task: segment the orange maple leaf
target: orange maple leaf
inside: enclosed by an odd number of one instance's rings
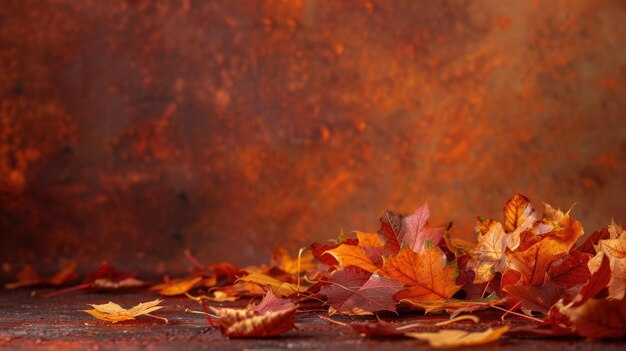
[[[335,258],[343,269],[349,266],[357,266],[371,273],[373,273],[379,270],[379,268],[368,254],[366,250],[374,248],[382,248],[384,245],[378,234],[374,233],[357,232],[358,244],[356,245],[342,244],[335,248],[327,251],[326,252]]]
[[[402,284],[408,288],[399,292],[395,295],[395,299],[409,299],[415,301],[428,301],[445,300],[450,298],[462,287],[454,283],[458,274],[456,263],[448,263],[445,255],[441,249],[431,244],[427,244],[419,255],[408,247],[403,248],[400,253],[385,260],[383,271],[387,276],[402,283]]]

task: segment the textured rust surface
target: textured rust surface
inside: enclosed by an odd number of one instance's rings
[[[0,7],[0,251],[4,275],[12,275],[25,262],[38,264],[39,268],[54,269],[60,259],[77,258],[84,269],[92,269],[99,260],[112,260],[126,268],[154,272],[181,269],[181,250],[190,246],[201,260],[227,260],[242,264],[264,260],[278,243],[293,249],[310,242],[335,236],[342,229],[376,230],[377,218],[385,208],[408,213],[428,199],[436,226],[454,220],[459,236],[472,237],[472,219],[477,215],[499,217],[502,204],[515,190],[566,209],[577,201],[576,213],[590,232],[614,218],[626,221],[626,130],[624,126],[626,110],[626,6],[620,0],[592,1],[303,1],[143,1],[5,0]]]
[[[0,291],[0,346],[3,350],[22,349],[69,350],[186,350],[212,349],[227,350],[256,349],[309,349],[342,350],[352,349],[385,350],[409,349],[414,350],[431,350],[424,344],[412,339],[365,339],[350,329],[319,319],[320,312],[312,311],[298,313],[296,317],[296,329],[276,338],[251,340],[229,339],[221,335],[218,330],[207,327],[207,321],[203,316],[184,312],[186,308],[199,310],[197,303],[186,298],[169,298],[162,304],[166,307],[154,314],[170,319],[169,325],[149,318],[115,324],[109,324],[96,320],[80,310],[89,308],[88,303],[105,303],[111,299],[127,307],[153,299],[156,295],[143,292],[118,294],[77,294],[48,299],[30,296],[29,291]],[[501,342],[478,347],[482,350],[592,350],[600,348],[604,350],[623,350],[626,342],[587,342],[580,339],[541,339],[517,336],[504,338]],[[476,312],[482,320],[481,331],[486,325],[499,326],[501,312],[494,311],[490,312]],[[448,315],[431,316],[414,315],[403,317],[402,323],[414,323],[426,319],[430,322],[448,320]],[[339,317],[332,318],[343,323],[368,319],[367,317]],[[519,318],[508,316],[506,323],[511,327],[525,324]],[[454,327],[470,330],[477,327],[458,324]],[[398,320],[392,314],[382,317],[389,321]]]

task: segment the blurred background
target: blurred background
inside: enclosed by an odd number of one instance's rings
[[[184,270],[183,250],[188,247],[203,262],[226,260],[239,264],[266,262],[274,247],[280,244],[293,251],[309,243],[336,237],[341,230],[375,231],[385,208],[407,214],[428,200],[432,210],[431,225],[455,224],[454,234],[472,241],[474,216],[483,215],[501,219],[504,202],[517,190],[528,196],[541,208],[541,200],[566,210],[576,201],[575,215],[590,233],[612,220],[626,221],[626,3],[620,0],[504,1],[359,0],[149,1],[1,0],[0,13],[0,259],[3,275],[13,277],[25,262],[54,272],[63,260],[77,259],[80,271],[92,270],[103,259],[124,269],[152,273]]]

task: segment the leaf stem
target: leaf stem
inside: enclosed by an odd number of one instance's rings
[[[526,314],[517,313],[495,305],[492,305],[491,307],[508,313],[516,316],[534,321],[539,323],[543,323],[545,321],[540,319],[525,315]]]

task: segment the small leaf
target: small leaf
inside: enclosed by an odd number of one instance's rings
[[[232,338],[272,337],[288,331],[295,327],[295,323],[294,316],[297,309],[295,307],[263,313],[247,309],[222,308],[210,307],[210,309],[218,318],[217,323],[222,334]]]
[[[535,211],[528,198],[518,193],[516,193],[505,205],[503,210],[505,221],[504,228],[507,233],[513,232],[530,218],[535,218]]]
[[[164,306],[158,306],[163,300],[155,300],[149,302],[141,303],[129,309],[126,309],[115,303],[111,302],[104,304],[97,305],[92,303],[93,310],[83,310],[87,313],[98,319],[104,320],[113,323],[130,320],[133,320],[137,317],[143,315],[169,322],[166,318],[150,315],[150,313],[162,308]]]
[[[451,329],[434,332],[405,333],[408,336],[417,339],[429,342],[430,346],[438,348],[448,348],[466,346],[474,346],[487,344],[499,340],[502,335],[508,331],[508,326],[503,326],[495,329],[491,328],[481,332],[473,332],[462,330],[455,330]]]
[[[164,283],[156,285],[150,288],[150,290],[157,291],[162,295],[167,296],[171,296],[182,295],[187,292],[194,287],[204,279],[201,277],[191,277],[193,278],[176,279],[172,280],[166,279]]]

